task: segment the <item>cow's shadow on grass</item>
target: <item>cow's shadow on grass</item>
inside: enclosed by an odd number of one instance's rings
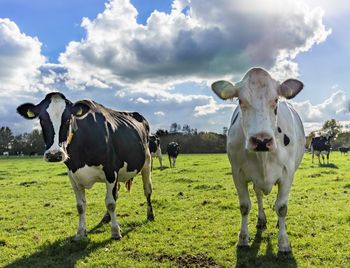
[[[38,248],[37,251],[30,255],[21,258],[4,267],[12,268],[17,267],[74,267],[78,261],[83,259],[88,256],[95,251],[99,249],[107,246],[109,244],[114,242],[109,239],[99,242],[91,242],[88,238],[81,241],[74,241],[72,236],[51,243],[47,243]]]
[[[5,267],[9,268],[20,267],[34,267],[38,268],[45,267],[75,267],[77,263],[87,257],[92,253],[102,248],[108,247],[109,244],[119,242],[109,239],[107,239],[100,242],[94,242],[89,239],[89,237],[80,241],[74,241],[74,235],[51,243],[46,243],[39,248],[32,254],[16,260]],[[121,231],[123,238],[121,239],[127,239],[129,233],[142,226],[148,223],[147,219],[140,221],[133,221],[125,223],[122,227]],[[98,224],[87,233],[92,234],[106,232],[109,234],[110,228],[110,224]]]
[[[274,254],[270,238],[269,236],[263,239],[261,230],[257,230],[257,232],[255,236],[251,246],[243,248],[237,247],[236,255],[237,259],[236,268],[253,267],[270,267],[268,268],[274,267],[278,268],[279,267],[285,267],[296,268],[297,264],[295,259],[292,253],[284,254]],[[258,256],[259,249],[263,240],[266,241],[266,250],[265,255]]]
[[[133,231],[139,227],[146,225],[149,221],[145,219],[146,220],[137,221],[133,221],[122,223],[124,224],[120,226],[121,228],[121,235],[124,237],[126,237],[129,233]],[[88,234],[96,234],[105,232],[109,232],[110,228],[110,223],[106,224],[102,224],[101,222],[94,227],[90,230],[89,229]]]
[[[319,167],[326,168],[331,168],[338,169],[338,166],[332,163],[324,164],[320,163],[319,166]]]

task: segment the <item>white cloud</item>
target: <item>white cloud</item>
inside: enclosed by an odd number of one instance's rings
[[[35,37],[31,37],[20,32],[20,30],[15,23],[8,19],[0,19],[0,82],[0,91],[2,95],[10,95],[14,92],[32,91],[36,91],[36,84],[40,76],[39,67],[45,63],[45,57],[41,55],[41,42]]]
[[[150,103],[149,102],[149,100],[148,100],[140,97],[136,99],[136,102],[146,104]]]
[[[339,0],[331,0],[333,1],[325,0],[302,0],[309,5],[314,6],[318,6],[325,10],[325,15],[334,17],[342,15],[348,15],[350,11],[350,3],[349,1]]]
[[[322,20],[323,12],[320,8],[311,9],[305,5],[293,0],[282,1],[278,0],[252,1],[247,5],[246,1],[216,0],[174,0],[170,14],[154,11],[148,19],[146,25],[137,24],[137,11],[129,0],[112,0],[107,3],[104,11],[93,20],[84,17],[81,25],[86,31],[86,38],[79,42],[69,42],[65,52],[60,55],[59,61],[67,68],[69,79],[67,83],[70,87],[83,88],[88,85],[119,86],[146,84],[157,84],[165,87],[186,81],[205,80],[227,75],[239,75],[253,65],[259,65],[272,70],[276,77],[297,76],[299,67],[292,61],[299,52],[308,51],[313,45],[323,42],[330,33],[325,27]]]
[[[155,114],[153,115],[159,116],[163,116],[161,117],[165,116],[165,113],[162,111],[157,111],[153,113]]]
[[[233,104],[218,104],[213,98],[209,98],[209,103],[201,106],[196,106],[194,109],[195,113],[194,116],[196,117],[203,116],[216,113],[224,109],[228,109],[231,111],[237,106]]]
[[[313,105],[309,100],[301,102],[292,102],[295,109],[297,110],[304,122],[305,128],[307,133],[314,130],[320,129],[326,120],[335,119],[338,121],[344,121],[349,120],[350,116],[350,96],[347,96],[345,92],[341,90],[339,90],[331,94],[331,96],[319,104]]]

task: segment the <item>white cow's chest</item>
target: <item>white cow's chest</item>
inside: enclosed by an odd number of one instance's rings
[[[74,180],[76,184],[80,186],[88,189],[92,187],[96,182],[105,182],[106,180],[105,173],[104,173],[102,165],[98,166],[89,166],[85,165],[85,166],[78,169],[73,173],[74,172],[69,171],[73,180]]]
[[[90,189],[96,182],[106,182],[106,177],[102,165],[96,166],[91,166],[85,165],[85,166],[78,169],[73,173],[72,171],[69,171],[71,177],[76,184],[84,188]],[[133,171],[127,171],[127,163],[124,163],[123,167],[117,172],[115,172],[115,177],[118,181],[119,182],[125,182],[136,176],[137,172],[137,170]]]
[[[285,149],[280,150],[275,153],[271,152],[263,153],[250,153],[242,147],[235,149],[234,153],[228,154],[231,159],[231,164],[238,177],[240,177],[248,182],[251,181],[254,185],[260,189],[266,194],[270,193],[274,185],[280,180],[285,180],[289,179],[289,174],[292,168],[293,162],[293,156]]]
[[[285,179],[286,174],[284,171],[285,167],[277,162],[276,159],[268,159],[264,160],[250,159],[248,158],[247,160],[241,167],[247,178],[250,180],[260,189],[266,194],[270,193],[273,187],[279,179]]]

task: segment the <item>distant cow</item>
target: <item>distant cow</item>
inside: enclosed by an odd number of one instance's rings
[[[10,152],[7,151],[3,152],[3,156],[9,157],[9,153]]]
[[[348,154],[349,148],[350,147],[339,147],[339,152],[340,150],[341,154]]]
[[[169,159],[170,167],[175,167],[177,157],[180,152],[180,147],[178,143],[176,142],[170,142],[167,146],[167,151]]]
[[[323,135],[325,136],[321,136],[312,138],[310,146],[310,148],[312,155],[312,164],[314,161],[314,156],[315,154],[318,156],[319,164],[321,164],[320,158],[320,154],[322,156],[323,164],[325,164],[324,154],[327,158],[327,164],[329,164],[329,158],[331,147],[331,136],[327,135]]]
[[[160,169],[163,169],[162,160],[162,154],[160,144],[160,138],[156,135],[150,135],[149,142],[149,148],[151,155],[152,159],[151,168],[152,171],[153,167],[153,158],[156,157],[159,159],[160,167]]]
[[[116,219],[115,208],[119,182],[128,182],[141,171],[144,191],[147,201],[147,219],[153,221],[154,217],[151,202],[152,185],[151,180],[151,158],[148,146],[149,128],[148,122],[137,112],[122,112],[109,109],[91,100],[83,100],[72,104],[62,93],[55,92],[49,94],[37,105],[26,103],[17,108],[18,113],[27,119],[39,118],[43,133],[46,149],[44,155],[44,159],[49,162],[64,162],[68,169],[68,173],[76,198],[79,222],[76,236],[76,240],[86,236],[85,213],[86,209],[85,190],[91,188],[95,182],[104,182],[106,186],[105,204],[108,211],[101,222],[105,223],[111,221],[111,239],[120,239],[121,235],[119,225]]]
[[[39,154],[35,151],[33,151],[29,153],[30,158],[32,156],[36,156]]]
[[[299,80],[289,79],[281,83],[273,79],[268,72],[260,68],[253,68],[248,71],[242,80],[234,85],[228,81],[218,81],[212,84],[213,91],[222,99],[238,98],[239,104],[233,113],[227,137],[227,150],[232,169],[233,178],[238,194],[242,219],[238,243],[238,247],[247,247],[249,242],[248,225],[248,216],[251,206],[248,188],[248,182],[252,181],[258,202],[258,219],[256,227],[260,229],[266,228],[266,218],[263,205],[263,194],[267,195],[271,192],[273,185],[278,184],[278,193],[275,208],[277,213],[279,230],[278,237],[279,252],[289,252],[291,249],[286,230],[286,219],[289,193],[295,172],[301,162],[304,153],[305,137],[302,121],[297,113],[288,102],[280,101],[280,96],[290,99],[297,95],[302,89],[303,85]]]

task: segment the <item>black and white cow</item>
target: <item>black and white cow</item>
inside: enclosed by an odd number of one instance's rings
[[[173,141],[174,142],[170,142],[167,146],[167,152],[169,159],[170,167],[175,167],[177,157],[180,152],[180,147],[178,143]]]
[[[310,146],[311,151],[312,155],[312,164],[314,161],[314,156],[315,154],[318,156],[319,164],[321,164],[320,158],[320,154],[322,156],[323,164],[325,164],[324,154],[327,158],[327,164],[329,164],[329,158],[331,147],[331,136],[327,135],[323,135],[321,136],[312,138],[312,140]]]
[[[117,183],[130,181],[137,173],[141,172],[142,176],[144,192],[147,200],[147,220],[154,220],[154,216],[151,203],[152,184],[151,179],[151,157],[148,147],[149,127],[148,122],[137,112],[122,112],[109,109],[93,101],[87,100],[78,101],[74,105],[60,93],[55,92],[49,94],[38,104],[25,103],[17,108],[18,113],[27,119],[39,118],[42,129],[46,147],[44,155],[45,160],[51,162],[64,162],[68,169],[68,173],[76,198],[79,222],[76,236],[76,240],[86,236],[85,213],[86,209],[85,190],[91,188],[95,182],[104,182],[106,186],[105,204],[108,211],[104,218],[105,223],[111,220],[111,239],[120,239],[121,235],[119,225],[116,219],[115,209],[118,190]]]
[[[234,85],[228,81],[218,81],[212,84],[213,91],[222,99],[238,98],[239,104],[233,113],[227,137],[227,150],[232,170],[233,179],[238,194],[242,219],[238,247],[247,247],[249,242],[248,225],[248,216],[251,206],[248,188],[248,183],[253,182],[258,204],[258,215],[257,228],[262,229],[266,228],[266,218],[263,205],[263,194],[268,195],[276,183],[278,187],[278,193],[275,207],[278,218],[279,233],[278,238],[279,252],[287,252],[291,251],[285,224],[286,219],[289,193],[295,172],[302,160],[305,144],[305,136],[302,121],[290,104],[280,99],[280,97],[290,99],[297,95],[302,89],[303,85],[299,80],[289,79],[282,83],[273,79],[268,72],[261,68],[252,68],[247,72],[242,80]]]
[[[160,144],[160,138],[156,135],[150,135],[149,142],[149,148],[151,155],[152,159],[151,170],[153,169],[153,158],[156,157],[159,159],[160,167],[161,171],[163,169],[162,160],[162,154]]]
[[[341,154],[348,154],[349,148],[350,147],[339,147],[339,152],[340,150]]]

